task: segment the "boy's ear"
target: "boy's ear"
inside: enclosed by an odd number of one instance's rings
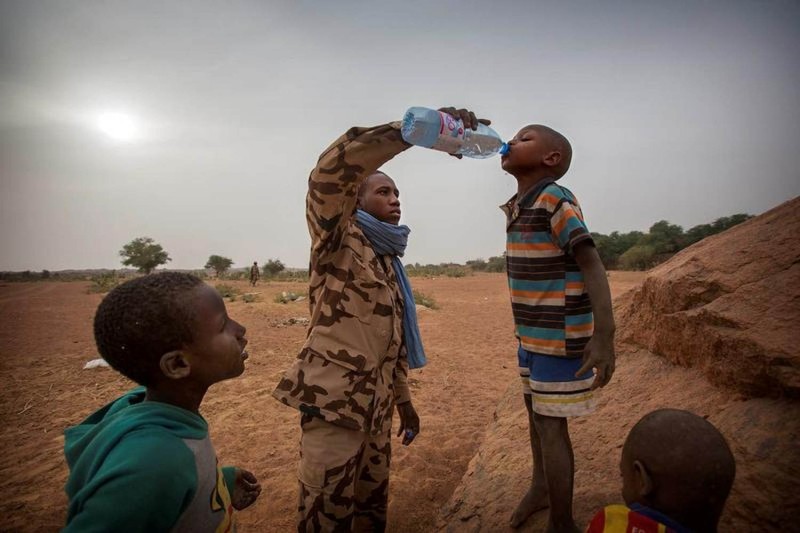
[[[543,161],[546,166],[554,167],[560,163],[562,155],[560,151],[555,150],[550,152],[544,156]]]
[[[159,363],[161,370],[165,377],[177,380],[189,376],[191,369],[190,363],[184,354],[182,350],[173,350],[162,355]]]
[[[655,486],[652,477],[644,464],[640,460],[635,460],[633,465],[638,491],[640,496],[647,497],[654,491]]]

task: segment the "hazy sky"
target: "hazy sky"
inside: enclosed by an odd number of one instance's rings
[[[295,267],[307,266],[309,241],[304,216],[305,181],[321,150],[351,125],[369,126],[399,119],[408,106],[465,106],[490,119],[505,139],[527,123],[545,123],[565,133],[576,151],[571,169],[562,183],[578,195],[592,232],[643,230],[662,218],[687,228],[738,212],[759,214],[800,193],[800,2],[794,1],[442,1],[247,1],[1,1],[0,6],[0,270],[120,267],[118,250],[136,236],[151,236],[171,254],[173,268],[201,268],[210,254],[229,256],[237,268],[273,257]],[[499,255],[504,249],[504,218],[497,207],[515,192],[515,180],[501,170],[498,159],[459,161],[439,152],[415,147],[384,167],[401,189],[403,220],[412,230],[405,262],[438,263]],[[101,132],[97,121],[106,112],[129,115],[139,133],[134,140],[118,141]]]

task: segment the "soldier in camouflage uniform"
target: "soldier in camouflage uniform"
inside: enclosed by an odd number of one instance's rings
[[[402,139],[397,122],[369,128],[352,128],[334,142],[321,156],[309,179],[306,215],[311,238],[309,302],[311,315],[308,337],[293,366],[285,374],[272,394],[280,401],[301,411],[302,436],[300,445],[298,531],[385,530],[391,445],[390,436],[393,410],[397,405],[404,445],[410,444],[419,430],[419,419],[413,407],[407,381],[408,365],[403,337],[403,299],[389,255],[377,255],[355,218],[357,207],[383,222],[397,225],[400,218],[399,193],[393,181],[377,168],[411,146]],[[467,127],[477,128],[478,121],[471,112],[449,108],[445,110],[463,119]]]
[[[260,278],[260,274],[258,265],[255,260],[250,269],[250,284],[255,287],[257,283]]]

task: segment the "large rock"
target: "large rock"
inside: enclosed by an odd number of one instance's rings
[[[749,396],[800,397],[800,273],[800,196],[729,230],[695,244],[650,271],[641,288],[630,292],[619,301],[617,307],[618,336],[620,340],[637,344],[680,365],[699,368],[714,384],[729,386]]]
[[[714,386],[695,370],[673,365],[661,357],[634,347],[621,345],[617,372],[609,385],[602,391],[597,411],[590,416],[571,419],[569,424],[576,462],[574,497],[574,515],[579,526],[584,529],[595,512],[611,503],[622,503],[619,463],[622,444],[631,427],[646,413],[664,407],[686,409],[705,417],[719,429],[729,442],[737,463],[736,479],[721,520],[720,531],[797,531],[796,518],[800,512],[800,450],[800,402],[791,399],[745,398],[731,390]],[[495,412],[495,420],[487,430],[479,450],[440,516],[439,531],[466,533],[512,531],[508,524],[513,510],[529,486],[532,462],[528,436],[527,418],[518,383],[508,389]],[[530,518],[521,531],[544,531],[547,513],[543,510]]]

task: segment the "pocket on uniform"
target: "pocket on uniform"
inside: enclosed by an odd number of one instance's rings
[[[325,466],[320,460],[314,460],[314,457],[319,457],[320,450],[318,449],[320,441],[319,432],[324,431],[325,424],[320,418],[306,415],[304,414],[301,418],[302,437],[301,438],[301,456],[297,470],[297,478],[304,485],[310,488],[319,489],[324,485],[325,473]]]
[[[311,489],[321,490],[324,486],[325,474],[325,468],[324,464],[306,458],[302,458],[299,463],[298,467],[297,476],[298,480],[305,486]]]
[[[342,367],[343,372],[355,373],[341,376],[347,383],[351,383],[359,376],[363,373],[367,365],[367,361],[365,356],[354,351],[354,349],[349,349],[343,340],[331,334],[318,335],[313,329],[304,346],[310,351],[309,355],[311,358],[318,357],[329,363]],[[306,369],[306,374],[315,372],[310,369]]]

